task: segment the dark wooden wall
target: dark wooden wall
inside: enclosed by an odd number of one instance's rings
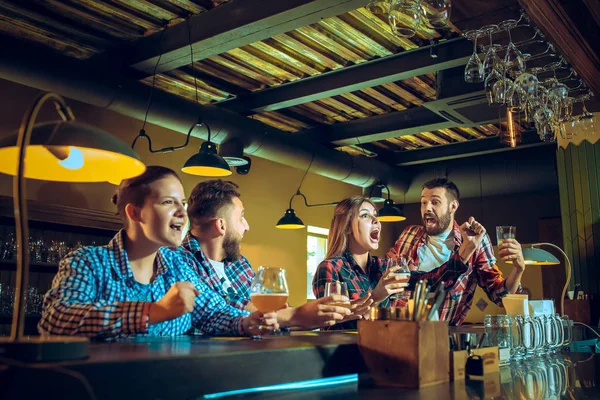
[[[557,159],[564,249],[572,262],[574,275],[570,285],[581,283],[583,292],[594,294],[600,293],[600,276],[598,269],[600,262],[600,140],[593,144],[584,140],[578,147],[571,143],[566,149],[558,148]]]

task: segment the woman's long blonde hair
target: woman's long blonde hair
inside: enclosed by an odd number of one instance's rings
[[[349,244],[349,236],[352,235],[352,223],[353,219],[358,213],[363,203],[368,203],[376,208],[375,204],[365,197],[361,196],[354,196],[343,200],[336,206],[330,228],[329,232],[327,253],[326,258],[340,257],[347,249]]]

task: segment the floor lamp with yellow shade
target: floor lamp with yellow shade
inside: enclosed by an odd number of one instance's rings
[[[28,361],[54,361],[64,359],[86,358],[88,351],[88,340],[84,338],[65,337],[61,336],[31,337],[24,336],[25,294],[28,286],[29,274],[29,237],[27,215],[26,188],[26,178],[40,180],[70,182],[116,182],[139,175],[144,172],[146,167],[135,152],[126,144],[100,129],[84,124],[76,122],[72,112],[61,96],[53,93],[41,93],[23,117],[18,133],[0,141],[0,173],[14,175],[13,191],[17,246],[17,265],[15,298],[10,338],[0,339],[0,353],[3,357]],[[61,120],[33,125],[42,107],[49,99],[53,102]]]

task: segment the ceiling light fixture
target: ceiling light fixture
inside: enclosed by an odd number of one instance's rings
[[[384,185],[380,183],[377,183],[369,188],[367,191],[368,195],[368,199],[374,203],[381,203],[385,201],[385,199],[383,196],[382,192]]]
[[[300,189],[314,160],[315,153],[313,152],[311,160],[308,167],[305,172],[303,176],[296,192],[290,199],[288,208],[285,212],[284,216],[280,218],[276,225],[276,228],[281,229],[301,229],[305,227],[305,225],[301,219],[295,215],[295,211],[292,207],[292,202],[295,196],[299,196],[304,199],[304,203],[306,207],[312,207],[333,206],[338,204],[338,202],[315,204],[308,204],[307,200],[305,195],[301,193]]]
[[[334,206],[340,202],[323,203],[319,204],[308,204],[307,200],[305,195],[300,192],[299,188],[296,193],[291,197],[289,202],[289,206],[284,215],[277,223],[276,227],[280,229],[301,229],[305,227],[305,225],[301,219],[295,215],[295,211],[292,207],[292,202],[295,196],[299,196],[303,198],[305,206],[309,208],[313,207]]]
[[[208,133],[208,140],[201,145],[199,152],[188,159],[182,169],[183,172],[188,174],[201,176],[214,177],[222,177],[231,175],[232,173],[228,164],[223,158],[217,154],[217,148],[215,144],[210,141],[211,137],[211,131],[208,124],[199,122],[199,124],[206,126]]]
[[[378,215],[378,220],[381,222],[398,222],[406,220],[406,218],[403,214],[402,205],[396,205],[394,201],[390,197],[390,192],[389,187],[385,184],[380,184],[387,190],[388,198],[384,202],[383,207],[379,210]]]

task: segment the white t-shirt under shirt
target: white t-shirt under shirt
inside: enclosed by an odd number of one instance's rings
[[[231,287],[231,283],[224,271],[224,262],[218,262],[213,260],[209,260],[211,264],[217,273],[219,277],[223,287],[226,293],[229,287]]]
[[[454,230],[450,229],[450,230],[435,236],[428,235],[427,243],[419,249],[419,257],[420,261],[419,270],[424,272],[428,272],[439,267],[448,261],[455,247],[454,238],[451,234]]]

